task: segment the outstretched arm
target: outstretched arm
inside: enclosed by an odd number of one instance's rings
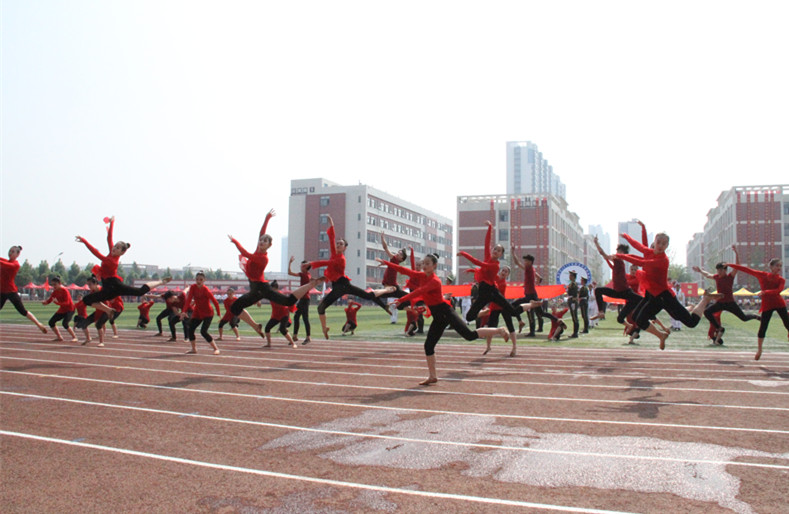
[[[736,245],[732,245],[732,249],[734,253],[735,257],[735,264],[740,265],[740,260],[738,252]],[[736,275],[738,270],[734,269],[729,274],[733,279]]]
[[[390,259],[393,258],[395,254],[390,251],[386,242],[385,237],[384,231],[382,229],[381,234],[381,240],[383,249],[387,255]]]
[[[267,214],[260,232],[259,236],[262,236],[267,233],[267,226],[271,218],[276,215],[274,209],[271,209]]]
[[[627,234],[624,233],[619,235],[629,242],[635,249],[643,254],[647,254],[652,251],[648,246],[637,241]],[[619,257],[624,254],[617,254],[618,258]]]
[[[647,247],[649,246],[648,238],[647,235],[647,231],[644,223],[640,220],[636,220],[637,223],[641,226],[642,238],[642,244]]]
[[[511,254],[514,264],[518,267],[522,269],[525,269],[525,267],[520,259],[517,255],[515,251],[515,245],[511,243]]]
[[[114,245],[113,239],[114,221],[114,217],[113,215],[110,219],[107,236],[108,247],[110,251],[111,251]]]
[[[399,273],[411,277],[419,276],[423,274],[422,272],[410,269],[391,262],[383,259],[378,258],[377,261],[382,264],[394,269]]]
[[[485,238],[484,247],[484,257],[486,261],[491,260],[491,243],[493,226],[492,222],[488,220],[486,223],[488,227]]]
[[[89,250],[95,256],[100,259],[104,259],[106,257],[103,255],[94,247],[86,240],[80,236],[76,236],[75,240],[84,244]]]
[[[692,270],[701,274],[706,278],[710,279],[714,279],[714,275],[706,271],[701,269],[697,266],[692,266]]]
[[[613,269],[613,264],[611,261],[611,256],[605,253],[601,246],[600,245],[597,236],[595,236],[593,240],[598,252],[604,259],[611,269]]]
[[[229,235],[228,236],[230,240],[237,248],[240,253],[245,257],[249,258],[253,257],[253,254],[249,252],[245,249],[243,247],[233,236]]]
[[[294,262],[295,258],[296,257],[291,256],[289,260],[288,267],[288,275],[293,276],[301,276],[297,273],[294,273],[292,270],[292,263]]]

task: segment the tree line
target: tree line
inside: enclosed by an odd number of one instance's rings
[[[83,267],[74,262],[67,268],[61,259],[51,266],[45,259],[35,267],[26,259],[18,271],[15,280],[17,287],[23,287],[32,282],[37,285],[43,285],[49,277],[59,276],[64,284],[75,284],[82,287],[91,276],[94,263],[89,263]],[[118,268],[118,274],[127,282],[138,279],[149,279],[154,280],[162,278],[159,273],[148,274],[146,270],[138,266],[134,261],[129,269]],[[161,276],[169,276],[176,280],[190,280],[194,278],[194,273],[190,270],[178,270],[174,272],[168,267]],[[218,269],[204,271],[207,280],[229,280],[233,277],[219,269]]]

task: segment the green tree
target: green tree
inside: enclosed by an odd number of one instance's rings
[[[69,283],[76,283],[77,277],[83,272],[79,266],[76,262],[73,262],[68,271],[66,278]]]
[[[48,262],[44,260],[39,263],[39,264],[35,271],[35,281],[40,284],[44,283],[49,276],[51,272]]]
[[[15,283],[18,287],[22,287],[33,281],[35,272],[35,271],[27,259],[21,266],[15,278]]]
[[[73,283],[79,286],[84,286],[87,282],[87,281],[91,276],[91,272],[82,270],[72,279],[72,283]]]
[[[669,279],[675,280],[679,282],[692,282],[694,279],[687,267],[683,266],[679,264],[670,264],[668,272]]]

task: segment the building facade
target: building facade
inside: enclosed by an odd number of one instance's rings
[[[487,228],[486,221],[490,220],[494,225],[493,244],[500,243],[505,247],[505,260],[512,269],[510,281],[514,282],[523,280],[522,270],[511,265],[510,247],[514,246],[519,258],[529,253],[535,257],[535,269],[544,279],[543,285],[554,284],[557,271],[563,265],[569,262],[582,262],[592,271],[593,280],[598,280],[602,272],[602,261],[590,238],[585,237],[577,214],[569,211],[566,201],[561,197],[541,195],[490,195],[486,196],[460,196],[457,201],[458,239],[458,250],[467,252],[478,259],[484,258],[484,241]],[[475,266],[464,259],[458,261],[458,283],[473,283],[473,275],[465,271]]]
[[[529,141],[506,142],[507,162],[507,187],[506,191],[508,195],[533,194],[552,195],[562,199],[566,199],[566,188],[557,175],[553,173],[553,169],[543,157],[537,146]]]
[[[789,185],[768,185],[766,186],[738,186],[722,192],[718,198],[716,206],[709,211],[703,233],[688,244],[688,266],[697,265],[710,272],[714,272],[714,265],[719,262],[734,262],[732,246],[736,244],[742,265],[765,271],[770,258],[780,258],[783,262],[783,276],[789,275]],[[759,288],[756,279],[740,272],[737,276],[738,285],[756,292]]]
[[[386,257],[381,244],[382,231],[391,251],[412,246],[418,258],[428,253],[439,254],[438,274],[443,280],[452,272],[454,262],[453,239],[453,224],[450,219],[366,185],[344,186],[320,178],[291,181],[291,193],[289,202],[288,253],[299,261],[329,259],[330,252],[327,234],[329,215],[333,219],[337,237],[346,239],[348,246],[346,253],[346,275],[359,287],[378,287],[385,271],[375,259]]]

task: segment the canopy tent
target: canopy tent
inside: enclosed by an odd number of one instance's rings
[[[780,293],[780,295],[785,297],[789,297],[789,288],[788,288],[784,290]]]
[[[750,292],[750,291],[743,287],[732,294],[735,296],[754,296],[754,293]]]

